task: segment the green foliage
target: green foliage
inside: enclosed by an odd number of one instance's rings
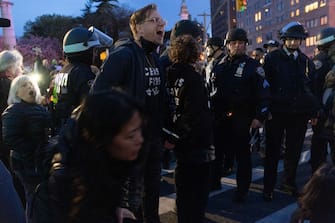
[[[78,24],[78,19],[70,16],[65,16],[54,14],[50,15],[43,15],[36,18],[34,22],[30,21],[27,22],[24,27],[24,37],[27,37],[31,35],[44,37],[48,37],[55,38],[62,42],[63,37],[68,30],[72,28]]]
[[[37,17],[34,21],[28,21],[24,27],[24,35],[17,44],[17,47],[24,56],[25,64],[29,66],[35,58],[34,52],[32,50],[33,47],[38,47],[42,49],[42,57],[50,60],[54,58],[60,58],[62,55],[62,43],[65,33],[72,28],[81,25],[85,27],[93,26],[112,37],[116,41],[121,36],[130,36],[129,19],[133,11],[128,8],[119,6],[118,0],[87,0],[87,2],[82,10],[82,15],[78,17],[66,16],[55,14],[48,14]]]

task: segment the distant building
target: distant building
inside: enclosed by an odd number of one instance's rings
[[[231,0],[210,0],[211,12],[211,22],[212,36],[215,36],[224,38],[228,30],[232,28],[235,28],[237,23],[236,18],[235,1]]]
[[[317,35],[322,28],[329,26],[335,26],[335,0],[263,0],[247,1],[247,9],[241,12],[236,12],[235,8],[236,4],[236,0],[211,0],[212,30],[212,36],[222,36],[232,27],[236,26],[244,29],[248,32],[249,42],[248,50],[250,51],[255,48],[260,47],[270,39],[278,40],[278,31],[289,22],[293,21],[297,21],[303,24],[309,33],[309,37],[303,43],[301,48],[307,55],[312,56],[315,48],[316,38]],[[235,13],[237,17],[233,17]]]
[[[9,19],[11,22],[11,26],[9,27],[3,28],[3,34],[4,44],[3,48],[6,49],[14,49],[16,45],[16,38],[13,24],[12,20],[12,16],[11,9],[13,5],[13,3],[9,1],[4,0],[0,0],[1,13],[1,17]]]
[[[181,7],[179,15],[180,16],[180,20],[189,20],[191,19],[191,15],[190,15],[187,7],[186,2],[187,1],[183,0],[182,1]]]

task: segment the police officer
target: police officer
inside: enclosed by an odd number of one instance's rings
[[[215,80],[214,71],[217,66],[221,60],[224,56],[223,43],[223,41],[221,37],[211,37],[207,42],[206,47],[207,57],[208,63],[205,69],[206,75],[206,85],[210,94],[210,98],[214,95],[216,91],[213,84],[214,80]]]
[[[55,75],[53,90],[58,100],[55,106],[54,117],[56,132],[61,128],[71,113],[73,109],[79,105],[81,101],[88,93],[95,76],[90,67],[92,65],[95,55],[95,48],[101,46],[98,36],[93,28],[88,29],[83,27],[77,27],[68,31],[65,35],[63,41],[63,51],[68,63],[64,66],[60,72]]]
[[[331,59],[329,54],[329,49],[335,42],[335,27],[328,27],[323,29],[322,29],[317,37],[317,45],[318,53],[313,59],[316,71],[315,85],[316,89],[315,93],[319,100],[321,105],[323,96],[324,92],[325,82],[325,78],[327,74],[331,69],[334,63]],[[318,121],[314,127],[313,125],[313,134],[311,142],[311,158],[310,162],[313,172],[324,162],[326,161],[327,153],[327,146],[328,142],[333,149],[334,147],[334,140],[327,133],[324,127],[327,116],[327,110],[325,106],[320,112],[318,116]],[[328,91],[325,92],[327,95]],[[332,88],[329,89],[333,90]],[[323,102],[326,103],[326,101]]]
[[[244,202],[247,196],[251,180],[251,168],[252,170],[250,147],[249,143],[250,139],[249,131],[250,127],[255,128],[261,127],[268,114],[269,93],[269,87],[268,83],[264,78],[264,71],[260,63],[246,55],[246,47],[248,42],[246,30],[236,28],[229,31],[226,36],[225,43],[228,53],[219,64],[215,72],[216,77],[215,84],[217,91],[214,97],[213,103],[214,115],[216,125],[215,144],[216,149],[215,153],[216,157],[214,162],[214,180],[213,184],[220,185],[220,169],[222,165],[222,157],[224,152],[228,152],[232,154],[236,157],[237,165],[237,189],[234,194],[233,199],[234,202]]]
[[[297,195],[297,188],[295,182],[297,168],[309,119],[315,116],[318,106],[316,98],[312,92],[312,81],[314,77],[314,65],[310,59],[298,49],[302,42],[308,35],[304,27],[298,22],[290,22],[279,31],[280,38],[283,42],[283,46],[279,49],[271,52],[265,57],[264,70],[271,89],[271,103],[270,110],[272,117],[266,124],[266,149],[263,199],[270,202],[273,198],[273,191],[276,183],[277,171],[277,167],[280,154],[281,141],[284,131],[286,131],[286,146],[284,174],[281,189],[293,196]]]

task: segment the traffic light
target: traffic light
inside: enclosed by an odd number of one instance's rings
[[[236,11],[241,12],[243,12],[246,8],[247,4],[247,0],[236,0]]]

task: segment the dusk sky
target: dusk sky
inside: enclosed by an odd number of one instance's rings
[[[22,36],[24,24],[28,21],[34,21],[36,17],[47,14],[57,14],[69,16],[78,16],[82,14],[81,9],[85,9],[85,4],[88,0],[51,0],[53,1],[45,0],[11,0],[14,4],[12,8],[13,21],[15,32],[17,36]],[[164,19],[168,20],[167,30],[172,28],[172,27],[179,19],[179,13],[182,0],[119,0],[120,4],[128,6],[133,9],[138,9],[150,3],[155,3],[158,5],[158,9]],[[204,18],[196,15],[205,13],[210,14],[210,0],[185,0],[192,18],[196,17],[199,22],[203,24]],[[207,16],[206,23],[210,31],[210,18]]]

